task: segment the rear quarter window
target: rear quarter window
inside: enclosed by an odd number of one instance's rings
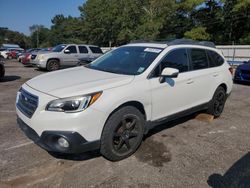
[[[89,47],[92,53],[102,54],[103,53],[101,49],[99,47],[95,47],[91,46]]]
[[[224,63],[224,59],[216,52],[209,50],[207,50],[207,53],[209,61],[209,66],[211,67],[215,67],[220,66]]]

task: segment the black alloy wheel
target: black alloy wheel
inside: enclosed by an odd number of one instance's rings
[[[220,90],[215,97],[214,104],[214,112],[215,116],[220,115],[222,112],[224,108],[226,96],[224,91],[222,90]]]
[[[221,87],[218,87],[214,94],[213,98],[209,105],[208,111],[207,112],[212,115],[216,118],[220,116],[222,114],[225,104],[227,98],[225,89],[224,88],[220,86]]]
[[[109,160],[114,161],[121,160],[128,157],[134,153],[141,144],[144,132],[145,117],[138,109],[132,106],[126,106],[121,108],[112,114],[107,121],[103,129],[101,140],[101,144],[100,151],[103,156]]]
[[[134,147],[140,141],[139,134],[140,129],[139,129],[137,121],[139,121],[136,116],[132,115],[125,115],[117,127],[117,128],[113,133],[113,147],[116,152],[120,154],[126,154],[132,151]]]

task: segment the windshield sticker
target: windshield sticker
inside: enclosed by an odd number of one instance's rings
[[[140,67],[137,72],[141,73],[142,72],[143,72],[145,68],[144,67]]]
[[[147,48],[143,51],[147,52],[160,53],[162,50],[161,49],[153,48]]]

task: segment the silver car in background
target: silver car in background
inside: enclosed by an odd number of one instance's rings
[[[93,60],[102,55],[102,51],[98,46],[81,44],[77,45],[78,44],[61,44],[56,46],[49,52],[40,53],[32,57],[31,63],[41,69],[47,69],[48,71],[52,71],[60,69],[62,67],[70,67],[75,66],[79,63],[79,59],[81,59],[85,58],[88,60]]]

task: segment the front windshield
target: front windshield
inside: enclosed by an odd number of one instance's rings
[[[160,53],[163,49],[159,48],[142,47],[136,46],[131,46],[127,47],[122,47],[115,50],[104,55],[95,61],[85,67],[93,69],[98,70],[120,74],[133,75],[138,75],[145,71]]]
[[[61,52],[65,47],[65,45],[59,45],[55,46],[52,50],[54,52]]]

